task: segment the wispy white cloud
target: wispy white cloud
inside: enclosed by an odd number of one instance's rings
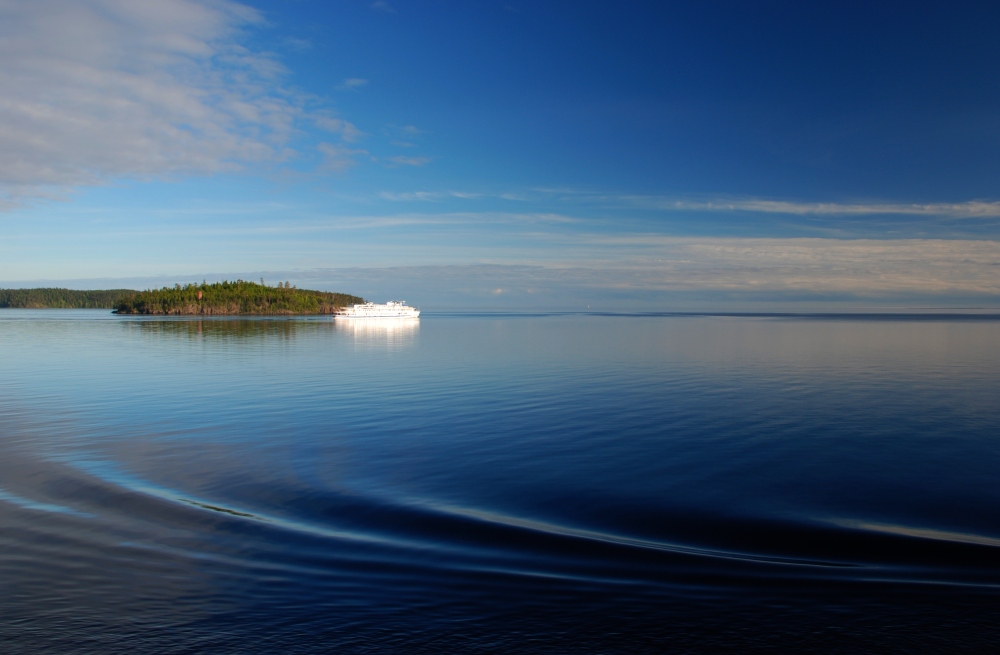
[[[310,39],[306,39],[293,37],[286,37],[284,40],[288,47],[298,52],[304,52],[312,49],[313,45],[312,41]]]
[[[322,169],[326,171],[335,172],[343,172],[358,164],[358,158],[369,155],[368,150],[358,149],[354,149],[341,145],[326,143],[320,143],[317,147],[323,158]]]
[[[702,211],[734,211],[775,214],[814,215],[892,215],[939,216],[959,218],[1000,217],[1000,202],[972,201],[956,203],[847,203],[797,202],[774,200],[751,199],[732,201],[663,201],[655,204],[662,209]]]
[[[403,166],[413,166],[418,167],[426,165],[433,160],[429,157],[416,157],[399,155],[387,158],[387,160],[393,164]]]
[[[349,122],[339,118],[321,114],[316,114],[313,119],[317,127],[332,133],[340,135],[345,142],[352,143],[361,139],[365,135],[356,126]]]
[[[612,204],[666,211],[721,212],[737,212],[805,216],[844,216],[887,215],[963,218],[1000,218],[1000,202],[995,201],[975,200],[951,203],[900,203],[875,201],[847,203],[839,202],[809,202],[774,199],[717,197],[711,198],[685,198],[620,194],[604,194],[580,192],[566,189],[538,189],[544,195],[559,195],[591,202]]]
[[[384,0],[377,0],[370,5],[372,9],[383,12],[388,13],[396,13],[395,9],[387,2]]]
[[[959,219],[1000,218],[1000,201],[976,200],[947,203],[908,203],[871,201],[851,203],[833,202],[810,202],[760,198],[706,197],[674,197],[647,195],[601,193],[569,188],[534,188],[523,191],[475,195],[511,200],[526,201],[564,202],[568,205],[596,205],[624,210],[643,209],[671,212],[735,213],[805,216],[904,216]],[[427,196],[445,196],[450,194],[427,192]]]
[[[359,90],[370,83],[368,79],[353,77],[355,78],[346,78],[341,83],[336,86],[336,90],[350,92]]]
[[[352,229],[377,229],[400,226],[424,227],[443,226],[477,226],[481,227],[505,225],[510,226],[538,226],[564,224],[576,222],[572,217],[551,213],[474,212],[453,212],[451,213],[415,213],[363,216],[340,217],[314,222],[305,223],[298,226],[282,226],[282,230],[322,231]],[[387,243],[393,239],[389,235]]]
[[[379,194],[382,199],[392,201],[401,201],[405,202],[420,201],[438,201],[450,198],[467,199],[475,199],[483,197],[483,194],[459,191],[434,192],[430,191],[402,192],[392,192],[384,191]]]
[[[392,192],[384,191],[379,194],[382,199],[395,202],[434,201],[439,201],[449,196],[446,193],[438,192],[418,191],[412,192]]]
[[[120,177],[140,178],[238,170],[249,165],[275,164],[295,155],[289,145],[300,121],[309,118],[309,98],[287,91],[281,84],[286,69],[270,54],[250,50],[241,43],[246,30],[264,24],[259,11],[231,0],[0,0],[0,203],[13,204],[32,198],[57,197],[78,186],[101,184]],[[358,130],[343,120],[337,130],[346,141],[357,137]]]
[[[895,240],[798,238],[685,238],[648,234],[628,235],[585,235],[555,236],[580,256],[593,261],[592,269],[609,268],[620,272],[608,277],[632,280],[626,286],[669,290],[782,291],[865,294],[954,292],[1000,294],[1000,242],[984,240],[900,239]]]
[[[390,124],[385,127],[385,130],[388,135],[393,135],[405,138],[414,138],[426,134],[426,130],[421,129],[413,125],[401,125]]]
[[[547,242],[537,249],[528,243],[482,251],[493,264],[489,266],[452,267],[467,283],[479,278],[483,289],[501,288],[516,295],[530,289],[557,297],[562,291],[583,292],[589,289],[608,297],[628,298],[637,293],[726,294],[730,298],[818,296],[877,300],[890,305],[904,298],[931,298],[980,297],[1000,301],[1000,241],[900,240],[896,241],[815,239],[680,239],[641,234],[612,241],[598,235],[583,239],[570,236],[535,235]],[[551,246],[557,242],[574,252],[574,256],[561,261],[551,258]]]

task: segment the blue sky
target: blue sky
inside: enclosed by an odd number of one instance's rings
[[[232,2],[217,0],[0,0],[0,285],[143,286],[240,276],[353,292],[377,299],[400,295],[425,307],[702,309],[894,307],[1000,306],[1000,85],[996,82],[1000,50],[992,30],[1000,11],[986,3],[930,7],[904,3],[660,3],[465,1]]]

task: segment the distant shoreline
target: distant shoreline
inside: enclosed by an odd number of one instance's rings
[[[113,313],[125,315],[226,316],[276,316],[333,314],[344,307],[365,302],[361,297],[348,294],[294,288],[288,283],[271,286],[240,280],[208,284],[165,287],[160,289],[141,291],[126,289],[102,290],[74,290],[58,288],[0,289],[0,308],[23,309],[111,309]]]
[[[99,290],[73,290],[62,288],[47,288],[15,289],[0,289],[0,308],[27,309],[112,309],[124,298],[139,293],[135,290],[125,289]]]

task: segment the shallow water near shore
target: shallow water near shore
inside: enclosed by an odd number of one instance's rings
[[[0,310],[0,646],[6,652],[310,653],[459,652],[549,653],[815,651],[935,651],[993,647],[1000,635],[1000,321],[997,317],[423,314],[417,322],[336,321],[326,317],[213,320],[122,317],[91,310]]]

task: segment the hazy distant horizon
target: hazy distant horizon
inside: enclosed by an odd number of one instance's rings
[[[554,269],[536,266],[456,265],[438,266],[327,269],[287,271],[200,272],[191,274],[121,277],[50,279],[0,281],[0,288],[56,287],[83,290],[104,289],[147,289],[182,284],[241,279],[273,285],[285,281],[302,288],[351,293],[378,302],[399,298],[428,311],[516,311],[521,310],[651,312],[691,311],[696,312],[948,312],[971,311],[993,312],[1000,310],[1000,300],[991,295],[921,294],[899,295],[818,294],[792,290],[767,290],[756,292],[673,288],[600,286],[607,273],[580,268]]]

